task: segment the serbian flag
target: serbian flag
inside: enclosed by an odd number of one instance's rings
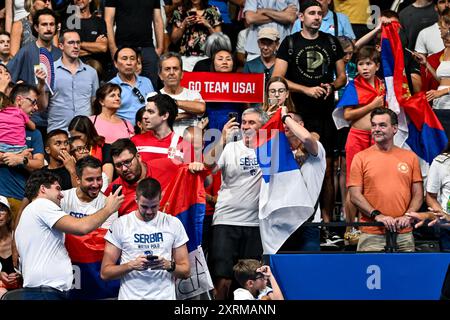
[[[100,271],[105,245],[104,236],[108,229],[103,228],[99,228],[86,235],[81,236],[77,236],[69,234],[65,234],[65,245],[72,262],[74,271],[74,287],[70,294],[72,299],[77,300],[93,300],[111,298],[117,298],[121,280],[105,281],[100,278]]]
[[[39,59],[40,65],[45,71],[47,75],[46,83],[48,88],[49,88],[50,93],[53,95],[55,77],[54,66],[53,58],[51,54],[46,48],[40,47],[39,50]]]
[[[264,254],[275,254],[294,231],[313,215],[317,198],[312,198],[290,148],[281,119],[281,110],[278,110],[267,123],[258,132],[256,153],[259,165],[262,171],[262,178],[259,203],[259,215],[261,239],[263,244]]]
[[[411,96],[409,90],[404,67],[404,60],[402,44],[398,32],[401,25],[397,22],[393,22],[382,26],[382,49],[381,56],[386,85],[387,98],[389,107],[399,115],[399,131],[395,137],[395,144],[402,147],[405,141],[411,149],[421,158],[429,163],[444,149],[448,141],[444,130],[440,122],[434,113],[426,99],[424,91]],[[403,109],[409,119],[409,123],[407,123],[403,113]]]
[[[182,222],[189,238],[187,245],[191,269],[191,277],[188,279],[177,279],[176,287],[177,299],[187,299],[208,291],[213,289],[212,281],[201,246],[202,241],[203,221],[205,214],[206,206],[204,181],[208,173],[193,174],[189,172],[187,164],[179,167],[174,177],[162,193],[162,198],[160,202],[161,211],[176,217]]]
[[[379,78],[375,77],[375,87],[370,84],[362,77],[358,75],[355,79],[350,81],[345,88],[343,94],[341,98],[337,104],[335,109],[332,114],[337,129],[340,129],[344,127],[348,127],[350,125],[349,121],[345,120],[344,115],[344,111],[345,107],[353,106],[353,107],[366,105],[373,101],[376,97],[385,94],[385,88],[383,82]]]

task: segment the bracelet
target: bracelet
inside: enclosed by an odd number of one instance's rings
[[[283,121],[281,122],[285,124],[285,121],[287,117],[291,118],[292,120],[292,116],[288,114],[287,114],[283,116],[282,116],[281,120]]]

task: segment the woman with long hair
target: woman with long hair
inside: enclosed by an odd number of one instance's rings
[[[89,149],[89,155],[90,155],[98,159],[102,162],[102,170],[107,176],[109,181],[113,181],[114,168],[112,163],[112,159],[110,153],[110,144],[105,143],[105,138],[99,135],[90,119],[86,116],[79,115],[73,118],[68,127],[71,137],[80,137]]]
[[[106,83],[96,90],[96,97],[92,107],[93,114],[90,118],[93,123],[98,134],[104,137],[106,143],[111,144],[121,138],[131,138],[134,134],[134,129],[132,124],[128,121],[117,116],[117,112],[121,105],[121,88],[119,85],[111,83]]]
[[[264,98],[264,105],[263,110],[271,116],[275,112],[277,111],[280,106],[285,106],[288,108],[288,112],[295,112],[295,108],[290,95],[289,92],[288,84],[285,78],[277,76],[278,77],[272,77],[268,82],[266,86],[266,90]]]

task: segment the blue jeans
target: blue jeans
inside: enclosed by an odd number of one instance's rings
[[[8,291],[2,298],[4,300],[68,300],[68,292],[63,292],[53,288],[45,286],[33,288],[25,288]]]

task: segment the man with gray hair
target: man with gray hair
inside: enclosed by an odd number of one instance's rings
[[[163,94],[167,94],[177,102],[179,108],[177,117],[173,126],[174,131],[178,136],[183,136],[184,131],[187,127],[197,125],[197,118],[205,112],[205,104],[199,92],[182,87],[180,83],[183,75],[182,62],[181,56],[177,53],[169,52],[162,55],[159,60],[159,76],[164,86],[160,91]]]
[[[276,59],[276,52],[278,48],[279,44],[280,37],[279,33],[275,28],[267,27],[259,30],[258,35],[258,41],[257,41],[260,52],[260,56],[256,58],[245,63],[243,73],[265,73],[265,83],[268,83],[272,75],[272,74]]]
[[[258,214],[259,210],[259,196],[262,174],[257,159],[255,150],[256,146],[256,133],[268,120],[267,114],[257,108],[249,108],[243,112],[241,125],[242,139],[237,141],[233,141],[239,128],[239,124],[235,118],[230,119],[224,126],[221,137],[210,149],[205,156],[205,166],[211,169],[213,174],[221,169],[222,183],[218,196],[212,226],[212,244],[210,250],[209,260],[210,270],[214,280],[216,299],[226,299],[230,294],[230,288],[233,277],[233,267],[239,259],[255,259],[260,260],[262,253],[262,247],[260,235]]]

